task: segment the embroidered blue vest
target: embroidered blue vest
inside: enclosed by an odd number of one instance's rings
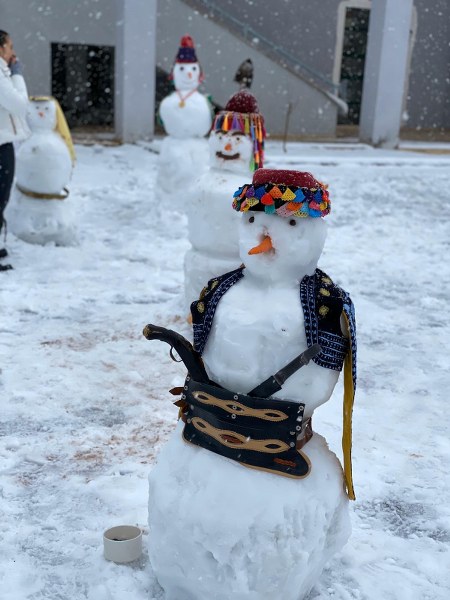
[[[305,331],[308,348],[315,343],[321,344],[322,350],[313,360],[318,365],[325,368],[341,371],[347,353],[351,348],[353,386],[356,390],[356,324],[353,304],[348,293],[338,286],[320,269],[316,269],[314,275],[304,277],[299,286],[300,300],[304,316]],[[243,266],[235,270],[210,280],[207,286],[203,289],[199,299],[191,304],[191,310],[193,321],[194,347],[201,354],[205,347],[211,328],[215,312],[222,296],[245,275]],[[349,328],[350,342],[341,332],[341,316],[343,312],[346,316]]]

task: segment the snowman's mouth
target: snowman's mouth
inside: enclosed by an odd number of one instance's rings
[[[216,154],[217,157],[226,160],[236,160],[240,158],[240,153],[236,153],[231,155],[225,154],[220,151],[217,151]]]

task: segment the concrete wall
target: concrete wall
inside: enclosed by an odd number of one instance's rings
[[[450,0],[414,0],[418,15],[416,39],[412,55],[407,104],[408,119],[405,124],[406,127],[423,128],[450,128]]]
[[[152,138],[154,133],[155,93],[155,77],[150,76],[155,70],[156,57],[155,38],[157,19],[157,0],[116,0],[117,14],[116,34],[115,87],[115,131],[118,138],[124,141],[131,142],[141,139],[147,139]]]
[[[334,53],[336,41],[336,24],[338,8],[341,0],[215,0],[211,4],[216,4],[250,27],[256,32],[280,46],[307,66],[322,73],[331,80],[334,63]],[[200,7],[203,3],[200,1],[191,2]]]
[[[166,70],[170,69],[181,35],[189,33],[196,39],[199,57],[206,73],[205,88],[220,105],[238,88],[232,81],[237,67],[248,56],[255,62],[255,75],[252,90],[258,98],[270,132],[279,135],[283,133],[288,102],[294,105],[289,132],[293,134],[333,135],[335,129],[336,107],[320,93],[312,89],[246,44],[236,39],[230,32],[198,14],[180,0],[158,0],[157,62]],[[0,27],[11,32],[18,54],[25,64],[27,82],[31,94],[49,94],[51,81],[50,42],[116,45],[116,3],[112,0],[0,0]],[[331,78],[333,71],[338,7],[342,0],[281,0],[269,3],[265,0],[217,0],[221,5],[257,31],[276,42],[309,66]],[[417,36],[412,56],[407,109],[409,116],[407,127],[450,127],[450,49],[449,42],[450,2],[446,0],[415,0],[418,16]],[[139,77],[145,76],[137,59],[129,68]]]
[[[361,141],[380,147],[393,148],[397,147],[407,76],[407,69],[413,8],[413,0],[404,0],[400,3],[396,0],[377,0],[371,9],[365,65],[359,135]]]
[[[331,78],[335,59],[338,7],[345,0],[280,0],[276,3],[265,0],[214,0],[213,4],[216,4],[250,26],[256,31],[285,49],[308,66]],[[406,104],[408,119],[404,126],[416,128],[450,128],[450,0],[413,0],[417,13],[417,32],[411,60],[411,70],[407,87],[408,95]],[[188,0],[191,3],[202,5],[201,1]]]
[[[196,44],[198,57],[205,72],[206,79],[202,90],[209,92],[217,103],[224,105],[229,97],[238,89],[238,85],[232,82],[238,65],[247,58],[251,58],[255,66],[255,73],[251,90],[257,98],[266,122],[268,131],[273,135],[283,135],[288,103],[294,104],[290,120],[289,135],[334,135],[337,112],[336,106],[322,94],[309,86],[297,77],[291,74],[247,44],[238,40],[234,35],[214,22],[192,11],[190,7],[180,0],[165,0],[159,2],[158,15],[157,48],[157,62],[165,71],[170,71],[182,35],[188,33],[193,36]]]
[[[275,135],[283,135],[288,102],[293,104],[289,129],[289,134],[334,135],[336,119],[336,107],[327,98],[244,43],[239,42],[233,35],[213,22],[200,16],[179,0],[159,0],[157,43],[157,63],[169,71],[177,50],[180,38],[185,33],[191,34],[197,42],[199,56],[206,74],[205,91],[209,92],[218,103],[223,105],[238,88],[232,81],[237,67],[245,58],[251,57],[255,64],[255,76],[252,88],[260,103],[261,110],[266,118],[268,131]],[[22,0],[0,0],[0,25],[11,33],[18,53],[26,67],[25,76],[31,94],[48,94],[51,90],[50,42],[116,45],[116,3],[109,0]],[[139,78],[143,76],[138,59],[127,68],[137,70]]]
[[[0,27],[11,34],[17,54],[26,67],[24,73],[30,95],[48,95],[51,91],[51,42],[105,45],[115,45],[116,5],[112,0],[87,0],[83,1],[61,0],[0,0]]]

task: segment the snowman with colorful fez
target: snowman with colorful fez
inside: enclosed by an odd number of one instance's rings
[[[240,214],[239,233],[240,259],[246,265],[210,281],[198,301],[192,304],[195,348],[202,356],[211,384],[201,385],[188,375],[182,397],[181,419],[149,477],[150,560],[155,573],[169,600],[274,600],[301,600],[306,598],[328,560],[344,546],[350,534],[348,499],[354,497],[351,470],[351,418],[356,378],[356,344],[354,314],[350,297],[316,266],[326,238],[325,216],[331,210],[326,188],[307,172],[256,170],[252,182],[236,191],[233,207]],[[312,431],[311,418],[314,410],[330,398],[344,363],[344,472],[323,437]],[[252,397],[252,390],[288,364],[295,356],[318,342],[320,353],[286,380],[269,398]]]
[[[173,194],[184,193],[183,186],[190,183],[203,169],[207,161],[208,151],[205,137],[211,128],[212,118],[212,110],[208,99],[197,90],[203,80],[203,73],[197,58],[194,43],[191,37],[186,35],[182,37],[180,45],[171,74],[175,87],[175,91],[162,100],[159,110],[160,117],[167,135],[163,141],[159,158],[158,189]]]
[[[30,243],[44,244],[52,241],[58,245],[71,245],[75,240],[75,216],[68,198],[69,193],[67,186],[70,181],[75,160],[75,154],[70,132],[59,103],[52,97],[31,97],[27,117],[32,134],[21,146],[17,155],[17,175],[16,188],[9,218],[11,229],[16,236]]]
[[[228,271],[240,265],[238,237],[238,215],[230,210],[229,203],[233,193],[241,183],[243,177],[249,178],[255,169],[262,167],[264,155],[264,140],[266,135],[263,117],[260,113],[256,99],[249,91],[239,91],[230,98],[224,110],[216,116],[209,139],[209,168],[196,183],[186,204],[188,220],[188,235],[191,246],[185,256],[184,268],[185,274],[185,298],[187,306],[198,296],[206,281],[214,276]]]

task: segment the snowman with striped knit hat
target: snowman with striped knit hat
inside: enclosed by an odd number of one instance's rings
[[[167,135],[162,142],[158,166],[157,188],[175,199],[186,192],[187,187],[195,177],[204,170],[208,155],[207,143],[205,137],[210,131],[212,120],[212,107],[206,96],[199,92],[199,87],[205,78],[197,56],[194,42],[191,36],[186,35],[181,38],[180,46],[171,73],[171,78],[174,84],[175,90],[162,100],[159,109],[159,115]]]
[[[352,412],[356,382],[356,335],[353,305],[348,294],[317,266],[326,238],[325,216],[331,211],[327,187],[307,172],[259,169],[254,173],[252,182],[238,187],[232,205],[240,218],[238,227],[241,267],[211,280],[192,306],[195,356],[201,356],[206,373],[206,380],[200,369],[190,369],[178,404],[181,418],[173,435],[163,449],[149,478],[149,551],[152,567],[169,600],[274,600],[305,600],[329,559],[345,545],[350,535],[349,500],[354,498],[351,463]],[[323,437],[312,430],[313,411],[330,399],[342,368],[344,372],[343,431],[343,468]]]
[[[204,284],[209,278],[237,267],[240,263],[238,241],[238,215],[229,209],[229,199],[240,184],[243,177],[251,177],[254,171],[263,166],[265,132],[264,119],[260,112],[256,98],[248,90],[241,90],[233,95],[228,101],[224,110],[217,114],[209,138],[209,167],[194,185],[193,189],[186,201],[186,210],[188,218],[188,236],[191,246],[185,256],[184,266],[185,280],[185,303],[188,308],[193,299],[197,298]]]

